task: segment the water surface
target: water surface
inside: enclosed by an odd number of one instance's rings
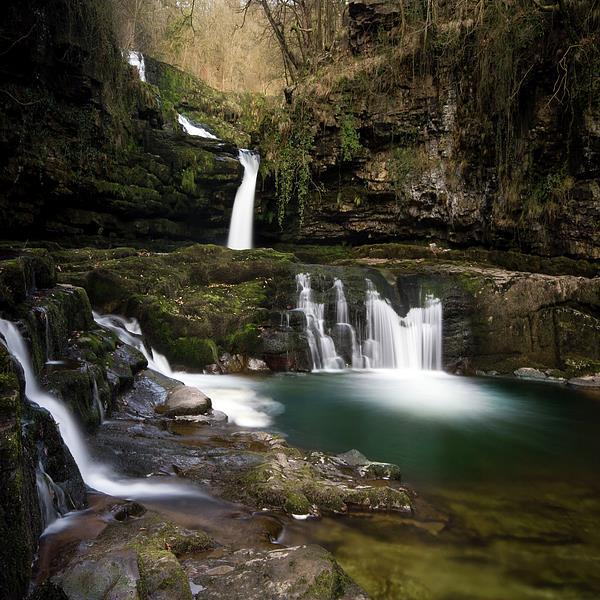
[[[285,410],[273,415],[273,425],[288,437],[290,444],[336,452],[357,448],[371,459],[399,463],[406,482],[413,486],[427,505],[415,519],[371,515],[366,519],[348,518],[330,519],[289,528],[283,542],[315,541],[331,549],[346,569],[375,598],[493,599],[502,598],[600,598],[600,484],[598,474],[600,451],[600,396],[557,385],[491,378],[461,378],[438,373],[404,373],[382,372],[275,376],[258,384],[257,392],[281,404]]]

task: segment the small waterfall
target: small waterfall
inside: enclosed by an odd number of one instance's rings
[[[260,155],[249,150],[239,149],[239,158],[240,162],[244,168],[244,173],[242,181],[237,191],[233,207],[228,238],[228,247],[234,249],[248,249],[252,248],[254,202],[256,183],[260,161]]]
[[[128,63],[136,68],[139,74],[139,77],[142,82],[146,82],[146,70],[144,57],[142,53],[132,50],[128,50],[130,51],[126,51],[126,56]]]
[[[39,505],[42,518],[43,528],[44,529],[57,519],[69,511],[69,507],[67,503],[65,494],[61,487],[55,483],[49,475],[45,471],[41,461],[38,461],[38,465],[36,469],[36,485]]]
[[[335,323],[329,330],[326,325],[324,304],[314,301],[310,275],[303,273],[296,276],[297,287],[299,291],[297,309],[305,315],[305,331],[312,358],[314,370],[343,369],[347,363],[356,369],[380,368],[388,369],[439,370],[442,365],[442,306],[440,300],[427,295],[424,308],[410,308],[406,317],[400,317],[386,299],[382,298],[371,281],[367,279],[365,299],[366,325],[362,344],[357,332],[362,329],[350,323],[348,304],[345,296],[343,283],[339,278],[334,279],[333,289],[335,293]]]
[[[100,397],[97,382],[94,376],[92,387],[93,400],[98,409],[99,418],[101,423],[105,421],[105,410]]]
[[[334,281],[334,288],[336,296],[336,319],[338,324],[344,324],[349,323],[348,314],[348,307],[345,295],[342,281],[337,278]]]
[[[310,349],[313,363],[313,368],[317,370],[324,369],[340,369],[344,367],[344,361],[337,353],[333,340],[325,331],[324,304],[314,301],[310,275],[305,273],[296,274],[297,288],[299,292],[298,301],[296,309],[304,314],[305,320],[305,331]]]
[[[364,347],[372,368],[379,368],[428,370],[441,368],[442,307],[440,301],[431,296],[426,297],[426,306],[422,308],[411,308],[405,318],[399,317],[387,300],[383,299],[370,280],[367,280],[366,304],[367,324],[367,337]]]
[[[139,350],[144,356],[148,362],[149,368],[170,377],[173,373],[167,359],[161,354],[152,349],[149,351],[143,341],[141,328],[136,318],[128,319],[115,315],[101,315],[93,310],[93,317],[96,323],[116,333],[121,341]]]
[[[178,121],[188,135],[193,136],[200,137],[218,140],[217,136],[214,135],[204,128],[196,125],[192,123],[189,119],[182,115],[178,113]]]
[[[47,308],[42,306],[34,307],[33,311],[41,316],[41,318],[44,324],[45,331],[46,353],[46,362],[52,361],[52,356],[51,341],[49,320]]]
[[[85,483],[90,487],[107,494],[119,497],[134,498],[154,497],[161,494],[168,494],[176,496],[195,496],[203,494],[197,488],[180,483],[154,482],[147,479],[120,478],[111,473],[105,465],[94,463],[89,456],[85,442],[74,417],[66,405],[44,390],[39,384],[33,368],[31,357],[22,335],[12,322],[0,318],[0,333],[10,354],[21,363],[25,380],[25,393],[29,400],[48,410],[57,424],[63,441],[71,453]],[[41,494],[45,512],[48,505],[46,492],[39,485],[37,490],[42,489]],[[38,482],[49,481],[48,476],[41,473]],[[134,334],[127,332],[130,337],[135,338]],[[159,360],[167,360],[159,355]],[[54,490],[53,494],[59,494],[58,490]]]

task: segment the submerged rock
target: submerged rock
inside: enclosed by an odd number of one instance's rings
[[[277,549],[259,552],[249,549],[235,552],[221,559],[209,559],[192,573],[190,580],[196,585],[202,586],[202,591],[195,597],[216,600],[301,600],[367,600],[367,596],[345,573],[327,551],[320,547],[311,545]]]
[[[568,380],[568,385],[576,387],[596,389],[600,389],[600,373],[597,374],[583,377],[576,378],[572,378]]]

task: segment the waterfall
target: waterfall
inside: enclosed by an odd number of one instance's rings
[[[42,518],[43,529],[44,529],[62,515],[66,514],[69,510],[65,494],[61,487],[57,485],[45,471],[41,461],[38,461],[38,465],[36,469],[36,485],[39,505]]]
[[[367,280],[366,304],[367,322],[367,339],[365,343],[365,354],[369,357],[371,366],[375,368],[414,369],[441,369],[441,361],[442,311],[441,302],[432,296],[427,296],[425,308],[411,308],[405,318],[399,317],[387,300],[383,300],[371,281]]]
[[[298,295],[297,309],[305,315],[305,333],[311,354],[314,370],[343,369],[347,363],[355,369],[367,369],[371,368],[388,369],[438,370],[442,367],[442,306],[440,300],[432,296],[426,296],[424,307],[411,308],[405,317],[400,317],[386,299],[382,298],[371,281],[367,279],[365,297],[366,326],[362,343],[357,331],[362,329],[350,322],[348,306],[341,279],[335,278],[333,286],[335,297],[335,324],[329,329],[326,324],[324,303],[315,302],[309,274],[301,273],[296,276]]]
[[[182,115],[178,113],[178,121],[188,135],[193,136],[200,137],[217,140],[218,138],[203,127],[193,124],[189,119]]]
[[[99,417],[100,423],[104,422],[105,418],[105,411],[100,397],[98,388],[97,383],[94,376],[92,387],[93,400],[98,410]]]
[[[344,361],[337,353],[333,339],[325,332],[324,303],[314,302],[310,275],[305,273],[296,274],[297,288],[299,292],[296,310],[304,314],[305,320],[305,332],[311,353],[314,369],[340,369],[344,367]]]
[[[116,333],[121,341],[139,350],[144,356],[148,362],[148,367],[168,377],[172,377],[173,373],[167,360],[164,356],[152,349],[148,350],[143,340],[141,328],[138,321],[134,318],[128,319],[115,315],[101,315],[93,310],[93,317],[96,323]]]
[[[149,368],[168,377],[181,382],[188,386],[196,388],[210,396],[213,404],[213,409],[226,413],[229,421],[243,427],[264,427],[271,423],[271,414],[280,409],[279,405],[268,398],[263,396],[246,383],[242,387],[236,377],[208,375],[183,371],[173,371],[167,358],[152,348],[148,349],[144,343],[139,323],[134,319],[128,319],[115,315],[101,315],[94,312],[94,319],[98,324],[115,332],[122,341],[135,347],[142,352],[148,361]]]
[[[348,307],[343,286],[343,282],[339,279],[337,277],[334,281],[334,288],[336,296],[336,323],[341,324],[349,323],[348,316]]]
[[[90,457],[82,434],[74,417],[65,404],[43,389],[37,380],[29,351],[20,332],[12,322],[0,318],[0,334],[3,336],[8,352],[21,363],[25,380],[25,394],[29,400],[46,409],[52,416],[57,425],[63,441],[71,453],[85,483],[92,488],[109,495],[127,498],[136,498],[153,497],[163,494],[169,494],[177,496],[193,496],[204,495],[197,488],[181,483],[171,483],[146,479],[120,478],[111,473],[107,466],[93,462]],[[44,505],[44,512],[48,506],[47,494],[43,490],[43,486],[38,485],[42,497],[40,501]],[[41,484],[50,479],[40,471],[37,481]]]
[[[130,65],[135,67],[139,73],[139,77],[142,82],[146,82],[146,73],[145,62],[143,54],[134,50],[130,50],[126,52],[127,61]]]
[[[252,249],[254,200],[257,176],[260,163],[260,158],[259,154],[246,149],[239,149],[239,158],[240,162],[244,168],[244,173],[242,181],[237,191],[233,207],[228,238],[228,247],[234,249]]]

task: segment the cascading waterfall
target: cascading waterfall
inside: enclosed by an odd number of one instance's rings
[[[186,133],[191,136],[200,137],[217,140],[218,138],[203,127],[193,124],[189,119],[182,115],[178,113],[178,121]]]
[[[244,173],[242,181],[236,193],[232,212],[228,240],[228,247],[234,249],[248,249],[252,248],[253,236],[253,218],[255,191],[258,172],[260,164],[260,154],[249,150],[239,149],[239,158],[240,162],[244,168]]]
[[[197,488],[180,483],[175,484],[158,481],[152,482],[147,479],[119,478],[109,471],[108,467],[91,460],[82,434],[74,417],[66,405],[42,388],[37,380],[29,351],[21,333],[12,322],[0,318],[0,333],[4,339],[7,350],[22,366],[25,382],[25,393],[28,399],[45,409],[50,413],[57,424],[63,441],[72,455],[84,481],[89,487],[112,496],[134,498],[152,497],[163,494],[169,494],[177,496],[194,496],[203,495]],[[38,488],[41,492],[40,502],[46,511],[48,493],[44,492],[43,481],[49,482],[49,477],[38,470]]]
[[[333,286],[336,297],[336,324],[334,328],[337,334],[336,337],[342,340],[349,340],[351,352],[351,366],[356,369],[369,368],[368,358],[363,355],[361,347],[357,340],[356,330],[350,322],[348,306],[344,290],[343,283],[340,279],[336,278]]]
[[[260,154],[246,149],[239,149],[239,159],[244,169],[243,179],[236,193],[231,218],[227,246],[232,249],[251,249],[253,244],[253,218],[256,183],[260,161]],[[194,124],[186,117],[178,113],[178,121],[185,133],[191,136],[217,140],[220,139],[200,125]],[[129,64],[137,69],[141,81],[146,82],[146,68],[143,54],[137,51],[129,50],[124,53]]]
[[[247,383],[240,387],[238,380],[234,381],[227,376],[219,376],[200,374],[183,371],[173,371],[167,358],[152,348],[148,349],[144,343],[141,329],[137,320],[124,318],[116,315],[101,315],[94,312],[94,319],[98,324],[111,330],[124,342],[135,347],[143,353],[147,360],[149,368],[186,385],[197,388],[211,397],[214,409],[224,412],[230,421],[240,426],[249,427],[264,427],[271,422],[271,413],[275,412],[280,408],[278,404],[254,391]]]
[[[146,70],[144,57],[142,53],[132,50],[128,50],[130,51],[126,51],[126,55],[128,63],[136,68],[139,74],[140,81],[146,82]]]
[[[363,343],[359,338],[356,327],[350,323],[348,306],[342,281],[334,279],[335,307],[336,323],[329,329],[326,324],[324,303],[315,302],[309,274],[302,273],[295,276],[299,293],[297,309],[305,315],[305,331],[312,358],[314,370],[343,369],[347,363],[356,369],[374,368],[387,369],[441,370],[442,352],[442,306],[440,300],[427,295],[424,307],[410,309],[406,317],[400,317],[386,299],[382,298],[371,281],[367,279],[365,296],[366,324]],[[338,352],[334,338],[342,351]]]
[[[324,304],[314,301],[310,275],[305,273],[300,273],[295,276],[299,295],[296,310],[304,314],[305,320],[305,329],[311,353],[314,369],[318,370],[325,369],[340,369],[344,367],[344,361],[337,353],[333,339],[325,331]]]
[[[367,280],[366,304],[367,326],[367,338],[364,345],[365,354],[369,357],[371,366],[377,368],[428,370],[441,369],[441,359],[442,309],[440,301],[431,296],[426,297],[426,306],[422,308],[411,308],[405,318],[399,317],[387,300],[383,299],[370,280]]]
[[[44,529],[61,516],[67,513],[69,509],[64,491],[52,479],[45,471],[40,460],[36,469],[36,485],[39,505]]]

